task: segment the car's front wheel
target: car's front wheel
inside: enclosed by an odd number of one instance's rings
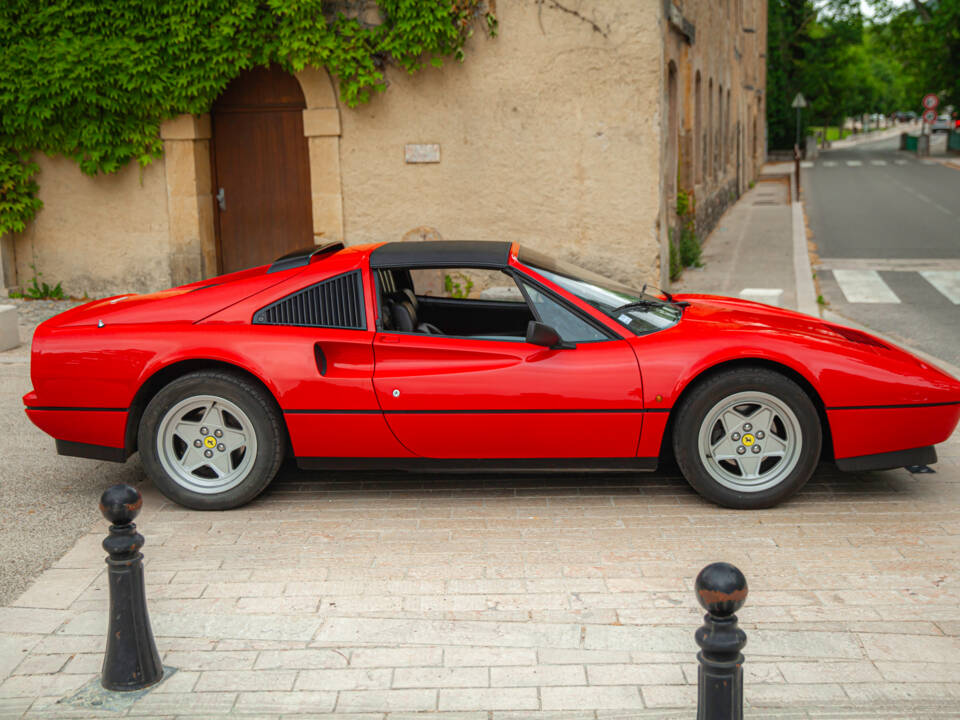
[[[811,476],[820,456],[822,437],[820,421],[812,401],[796,383],[781,374],[762,368],[742,368],[719,373],[698,384],[680,406],[673,434],[674,452],[682,473],[694,489],[706,498],[726,507],[748,509],[771,507],[797,492]]]
[[[147,474],[162,493],[179,504],[195,509],[224,510],[245,504],[261,493],[276,474],[283,457],[285,440],[281,418],[272,399],[262,388],[242,376],[227,372],[210,370],[192,373],[176,379],[158,392],[145,409],[139,428],[138,443],[142,461]]]

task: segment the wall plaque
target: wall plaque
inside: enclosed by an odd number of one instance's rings
[[[440,163],[440,144],[405,144],[405,163]]]

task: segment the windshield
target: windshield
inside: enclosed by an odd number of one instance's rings
[[[559,261],[527,248],[521,248],[518,257],[524,264],[605,314],[636,334],[641,335],[671,327],[679,321],[682,313],[678,305],[642,291],[633,289],[585,269]]]

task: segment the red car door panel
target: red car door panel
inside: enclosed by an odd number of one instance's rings
[[[477,340],[430,335],[379,333],[375,339],[374,389],[390,428],[406,448],[419,456],[437,458],[622,458],[635,456],[643,418],[641,378],[634,353],[626,341],[582,343],[571,349],[549,349],[522,342]]]

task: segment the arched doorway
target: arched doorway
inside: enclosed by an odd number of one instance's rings
[[[313,243],[312,206],[308,141],[304,134],[303,113],[306,103],[298,80],[277,67],[248,69],[231,82],[212,108],[212,173],[219,272],[230,272],[266,263],[288,252]]]

